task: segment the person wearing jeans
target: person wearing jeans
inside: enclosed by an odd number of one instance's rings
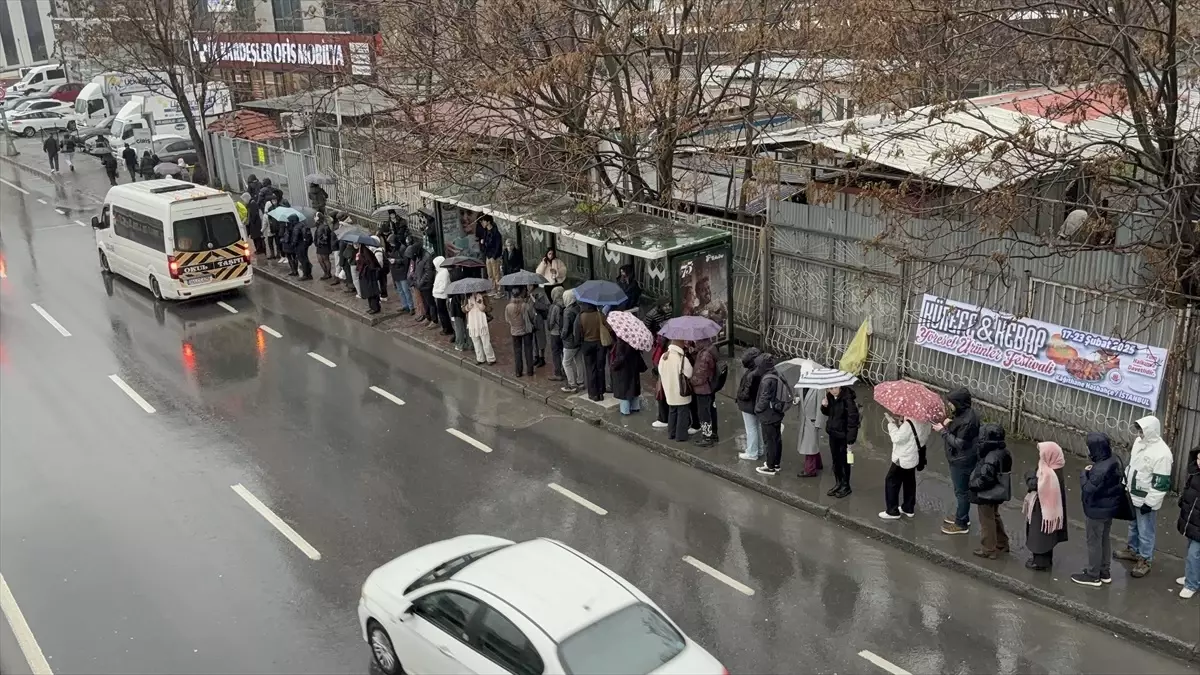
[[[628,415],[640,411],[641,375],[646,369],[645,363],[640,352],[622,339],[614,335],[614,343],[611,354],[611,365],[613,373],[613,396],[620,401],[620,410],[622,415]]]
[[[1132,446],[1129,465],[1126,470],[1126,482],[1135,517],[1130,523],[1126,548],[1113,554],[1115,558],[1134,563],[1130,573],[1134,578],[1144,577],[1150,572],[1156,543],[1156,524],[1157,512],[1163,504],[1170,482],[1173,465],[1173,456],[1169,447],[1161,437],[1161,425],[1157,417],[1147,416],[1138,420],[1135,425],[1139,433]]]
[[[952,407],[951,417],[932,427],[934,431],[940,432],[943,440],[956,502],[954,517],[944,518],[942,531],[946,535],[968,534],[970,522],[969,479],[979,458],[976,448],[980,425],[978,415],[972,406],[972,396],[967,388],[958,388],[948,393],[947,400]]]
[[[551,354],[551,363],[553,367],[553,374],[546,379],[552,381],[565,381],[564,360],[564,347],[562,337],[563,316],[565,307],[563,302],[564,290],[561,286],[551,288],[551,302],[546,323],[546,327],[549,339]]]
[[[1179,594],[1182,599],[1189,599],[1200,591],[1200,445],[1189,452],[1187,477],[1181,490],[1179,503],[1180,513],[1177,523],[1177,530],[1189,541],[1185,561],[1185,575],[1176,581],[1183,586]]]
[[[762,457],[763,449],[761,435],[761,428],[754,410],[762,375],[757,369],[758,361],[761,354],[761,350],[751,347],[744,352],[741,359],[744,370],[735,395],[735,402],[742,416],[746,439],[745,450],[738,455],[740,459],[755,461]]]
[[[1085,516],[1085,532],[1088,566],[1081,572],[1070,576],[1073,582],[1083,585],[1095,587],[1111,582],[1111,528],[1114,517],[1118,514],[1126,497],[1122,481],[1122,469],[1120,461],[1112,454],[1110,438],[1106,434],[1093,432],[1087,435],[1087,444],[1090,463],[1080,474],[1082,508]]]
[[[756,359],[757,369],[762,373],[756,398],[754,410],[761,427],[763,446],[765,458],[763,464],[755,469],[758,473],[769,476],[775,476],[780,471],[782,452],[782,422],[791,398],[791,392],[786,390],[787,384],[776,370],[773,356],[765,354]]]
[[[528,303],[524,290],[518,289],[513,292],[512,297],[505,309],[505,317],[510,329],[514,353],[515,373],[516,377],[523,377],[526,373],[530,376],[534,376],[533,349],[533,338],[534,312],[532,305]]]
[[[568,290],[563,293],[563,303],[564,307],[560,334],[563,345],[562,365],[566,383],[560,390],[567,393],[574,393],[584,385],[584,373],[581,354],[582,338],[581,328],[579,324],[580,308],[575,299],[575,294],[573,290]]]

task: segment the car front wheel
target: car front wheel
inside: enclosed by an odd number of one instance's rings
[[[36,131],[33,127],[28,127],[22,132],[25,137],[30,138],[34,137],[36,135]]]
[[[372,621],[368,624],[370,641],[373,658],[376,664],[385,675],[399,675],[403,672],[389,636],[385,630],[377,623]]]

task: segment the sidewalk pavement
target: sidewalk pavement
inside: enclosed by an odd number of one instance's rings
[[[512,350],[505,334],[492,335],[498,362],[490,367],[477,365],[472,351],[456,352],[439,332],[419,328],[416,318],[395,315],[396,297],[384,302],[384,321],[365,315],[366,303],[323,285],[297,281],[281,274],[278,265],[259,269],[260,278],[281,284],[422,347],[560,411],[585,420],[633,442],[859,532],[1077,618],[1183,658],[1200,659],[1200,605],[1179,598],[1175,579],[1183,574],[1182,539],[1173,529],[1177,510],[1170,500],[1158,517],[1159,547],[1152,573],[1142,580],[1130,578],[1125,564],[1113,561],[1113,584],[1095,589],[1073,584],[1068,577],[1086,566],[1086,556],[1077,476],[1086,460],[1068,457],[1066,508],[1070,523],[1069,540],[1056,548],[1054,569],[1047,574],[1026,570],[1025,529],[1019,502],[1025,491],[1015,487],[1015,499],[1002,509],[1013,552],[995,561],[976,558],[970,552],[978,546],[978,527],[968,536],[944,536],[940,531],[942,517],[953,510],[954,498],[939,440],[930,443],[930,466],[918,476],[918,502],[916,518],[885,522],[876,515],[883,510],[883,480],[890,462],[890,443],[883,428],[881,412],[865,387],[858,391],[865,424],[856,447],[853,475],[854,495],[841,501],[824,495],[833,484],[826,443],[821,443],[827,469],[819,479],[798,479],[797,425],[785,422],[783,472],[769,479],[754,472],[754,463],[736,459],[746,443],[739,410],[728,396],[717,397],[721,442],[710,448],[666,441],[665,432],[651,427],[655,414],[654,389],[648,373],[643,383],[642,413],[622,417],[611,395],[600,405],[582,394],[566,395],[559,390],[560,382],[550,382],[551,366],[539,368],[534,377],[514,378]],[[1015,483],[1024,487],[1023,473],[1036,468],[1036,452],[1031,442],[1013,441]],[[733,391],[740,373],[740,361],[733,360],[726,391]],[[1114,549],[1124,545],[1125,524],[1114,525]]]
[[[739,413],[730,397],[718,396],[720,442],[711,448],[667,441],[663,431],[651,428],[655,413],[654,388],[648,373],[643,383],[643,413],[623,418],[611,396],[599,405],[582,394],[564,395],[547,377],[553,370],[547,365],[532,378],[514,379],[510,342],[498,328],[492,338],[498,362],[492,366],[477,366],[472,351],[456,352],[439,332],[417,328],[417,320],[399,313],[397,298],[392,293],[379,315],[366,315],[366,302],[318,280],[302,282],[286,275],[286,266],[258,259],[255,263],[257,278],[281,284],[324,305],[422,347],[564,413],[595,424],[644,447],[839,524],[1084,621],[1183,658],[1200,660],[1200,603],[1180,599],[1175,579],[1183,574],[1183,540],[1173,528],[1178,511],[1170,498],[1158,515],[1158,549],[1152,574],[1140,580],[1129,578],[1125,564],[1113,561],[1113,584],[1096,589],[1070,583],[1069,575],[1081,570],[1086,562],[1077,476],[1087,460],[1073,456],[1067,457],[1066,505],[1070,539],[1056,547],[1054,570],[1043,574],[1026,569],[1025,530],[1019,502],[1025,491],[1014,487],[1015,499],[1001,510],[1011,538],[1012,553],[992,562],[970,555],[978,543],[978,527],[968,536],[941,535],[941,518],[953,509],[954,500],[939,440],[930,441],[930,466],[918,476],[917,517],[885,522],[876,516],[883,508],[882,485],[890,460],[890,444],[882,425],[881,412],[865,387],[858,390],[864,423],[855,451],[852,497],[840,500],[824,496],[833,483],[826,443],[821,443],[827,469],[819,479],[796,478],[801,462],[796,450],[797,425],[785,421],[783,471],[773,478],[756,474],[753,463],[736,459],[746,443]],[[41,151],[17,158],[25,169],[85,192],[107,185],[107,178],[97,169],[52,175],[35,165]],[[1016,485],[1023,486],[1024,473],[1036,467],[1036,450],[1031,442],[1012,440]],[[734,390],[741,373],[740,360],[732,359],[726,393]],[[1114,525],[1114,549],[1124,545],[1125,523]]]

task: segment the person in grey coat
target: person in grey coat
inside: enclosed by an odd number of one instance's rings
[[[545,356],[545,351],[547,344],[547,320],[550,309],[550,301],[544,289],[536,285],[527,286],[528,294],[528,300],[535,312],[534,331],[534,367],[542,367],[546,365]]]
[[[803,478],[818,477],[823,468],[821,455],[818,443],[820,434],[825,425],[825,418],[820,409],[821,391],[815,388],[811,388],[800,391],[799,402],[799,417],[798,452],[804,459],[804,468],[796,475]]]
[[[548,379],[552,381],[564,381],[565,377],[563,360],[564,344],[561,336],[563,323],[564,305],[563,301],[564,289],[560,286],[554,286],[551,291],[551,303],[548,314],[546,325],[551,351],[551,356],[554,372]]]
[[[560,334],[563,345],[563,365],[566,384],[561,390],[567,393],[574,393],[584,386],[584,371],[581,351],[582,347],[582,333],[579,323],[581,308],[577,302],[573,290],[566,290],[563,296],[564,309]]]

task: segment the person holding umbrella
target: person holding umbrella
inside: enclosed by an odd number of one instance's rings
[[[334,243],[334,235],[329,223],[329,219],[323,212],[319,212],[317,218],[317,226],[313,238],[318,263],[322,270],[321,280],[326,281],[333,278],[331,260]],[[261,241],[261,229],[259,239]]]
[[[381,311],[379,271],[380,265],[374,253],[367,244],[360,243],[355,245],[357,251],[356,258],[356,267],[362,296],[367,299],[369,307],[367,314],[372,315],[377,314]]]
[[[843,498],[851,494],[851,464],[850,455],[859,431],[860,417],[855,395],[850,386],[857,379],[848,374],[832,369],[819,369],[810,374],[809,380],[827,381],[825,395],[820,404],[820,411],[826,418],[826,426],[836,484],[826,495],[838,498]]]
[[[673,339],[658,364],[658,369],[666,402],[669,408],[668,419],[668,429],[669,439],[678,442],[687,442],[689,425],[689,405],[691,401],[690,378],[692,374],[692,366],[687,358],[682,344]]]
[[[874,398],[885,410],[886,429],[892,442],[892,462],[885,479],[885,511],[878,514],[882,519],[892,520],[914,516],[916,484],[916,472],[922,471],[927,464],[926,444],[934,422],[944,417],[944,405],[938,395],[923,385],[912,381],[901,380],[880,383],[874,390]]]
[[[490,333],[488,325],[490,310],[487,298],[481,291],[471,295],[467,304],[467,327],[474,349],[477,364],[495,365],[496,358],[490,339]]]
[[[619,310],[613,310],[608,313],[606,320],[611,330],[614,342],[610,358],[613,383],[613,394],[620,402],[621,414],[627,415],[640,411],[641,375],[647,369],[640,351],[649,351],[653,345],[653,336],[648,329],[635,315]]]
[[[327,205],[328,195],[318,182],[311,182],[308,189],[308,193],[309,205],[314,209],[320,211],[324,211]],[[309,176],[310,179],[318,176]]]
[[[595,305],[584,303],[578,319],[582,335],[582,345],[581,352],[583,356],[585,382],[589,399],[596,402],[603,401],[605,390],[605,373],[604,352],[602,342],[603,318]]]
[[[505,310],[505,319],[509,326],[513,346],[516,378],[523,377],[527,371],[529,376],[534,376],[533,351],[533,333],[535,318],[535,313],[531,304],[527,302],[526,294],[523,288],[514,288],[511,292],[512,296]]]
[[[554,373],[547,379],[551,381],[564,381],[565,377],[563,357],[564,345],[562,338],[563,321],[565,308],[563,298],[565,292],[562,286],[553,286],[551,292],[551,303],[548,314],[547,327],[551,351],[551,357]]]
[[[407,275],[409,264],[407,253],[409,245],[406,226],[403,230],[395,228],[389,236],[389,261],[392,277],[401,305],[401,311],[412,315],[415,311],[415,305],[412,290]]]
[[[572,394],[585,385],[586,372],[584,368],[581,352],[582,348],[582,330],[580,325],[581,307],[577,301],[575,290],[566,290],[563,295],[563,320],[560,334],[563,342],[563,367],[566,384],[560,389],[565,393]]]
[[[714,387],[718,362],[717,352],[710,339],[703,339],[693,343],[694,367],[691,383],[698,416],[701,438],[695,443],[702,447],[710,447],[719,442],[716,409],[716,391]]]

